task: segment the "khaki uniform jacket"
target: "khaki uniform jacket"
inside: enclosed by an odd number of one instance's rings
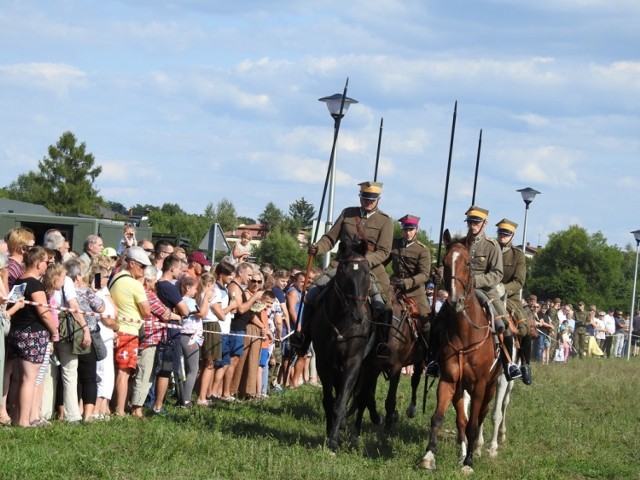
[[[471,261],[471,268],[475,283],[475,287],[480,289],[488,293],[495,288],[503,280],[503,262],[501,249],[498,243],[494,238],[488,237],[483,233],[476,237],[470,247]]]
[[[360,238],[356,225],[356,217],[360,217],[360,226],[368,243],[375,246],[375,250],[367,252],[366,256],[372,273],[383,287],[388,290],[390,282],[383,263],[390,256],[393,238],[393,222],[389,216],[378,209],[367,217],[363,217],[359,207],[349,207],[343,210],[333,226],[317,243],[319,256],[331,250],[338,241],[352,241]]]
[[[385,260],[385,265],[391,261],[392,265],[393,276],[402,279],[404,286],[404,292],[407,297],[415,298],[420,308],[420,315],[426,315],[431,311],[426,295],[426,290],[425,286],[428,281],[431,267],[431,260],[429,248],[420,242],[416,240],[407,245],[404,237],[393,241],[390,259]]]
[[[526,277],[526,262],[524,253],[510,243],[502,249],[502,253],[504,273],[502,281],[507,295],[507,309],[513,312],[515,321],[527,318],[520,299],[520,292],[524,285]]]

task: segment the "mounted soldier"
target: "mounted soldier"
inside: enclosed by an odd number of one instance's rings
[[[365,240],[368,246],[368,250],[365,256],[369,264],[372,280],[370,298],[376,321],[380,323],[389,324],[392,314],[391,305],[392,293],[389,278],[384,266],[384,262],[391,253],[393,237],[393,221],[387,214],[378,209],[383,183],[368,181],[359,184],[360,190],[359,194],[360,206],[345,208],[335,222],[332,228],[320,238],[318,242],[309,246],[308,251],[309,256],[321,255],[330,251],[339,241],[351,243],[356,239]],[[313,308],[317,299],[324,287],[335,274],[335,268],[331,268],[317,279],[314,286],[307,293],[305,300],[305,309]],[[379,344],[377,349],[380,355],[386,355],[389,349],[385,338],[379,338]],[[308,335],[304,335],[301,350],[308,349]]]
[[[521,292],[526,279],[526,259],[523,251],[514,247],[512,241],[518,224],[505,218],[497,222],[497,239],[502,251],[503,266],[504,272],[502,281],[507,297],[506,302],[507,310],[515,323],[520,344],[520,355],[522,362],[521,368],[523,384],[530,385],[532,381],[530,362],[532,341],[529,332],[527,319],[528,315],[524,311],[521,300]]]
[[[467,235],[471,259],[471,268],[475,288],[480,300],[483,305],[492,304],[496,313],[494,317],[495,331],[504,347],[501,354],[505,375],[509,381],[522,377],[521,371],[506,352],[513,352],[514,339],[509,329],[505,328],[505,319],[507,314],[504,304],[505,289],[502,283],[504,268],[502,254],[498,241],[491,237],[486,236],[485,229],[488,217],[488,210],[473,205],[467,210],[465,219],[468,229]],[[435,377],[439,376],[439,366],[435,360],[439,349],[437,329],[437,317],[435,318],[430,337],[430,361],[427,367],[427,375]]]
[[[421,325],[423,330],[428,330],[428,316],[431,311],[431,307],[426,292],[426,285],[429,280],[431,265],[431,257],[429,248],[417,239],[419,217],[408,214],[399,219],[402,229],[403,237],[393,240],[391,256],[385,261],[385,265],[391,262],[393,274],[390,283],[406,297],[414,301],[417,305]]]

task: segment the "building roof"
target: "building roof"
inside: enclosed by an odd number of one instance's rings
[[[41,215],[54,215],[50,210],[43,206],[31,203],[5,198],[0,198],[0,212],[24,214]]]

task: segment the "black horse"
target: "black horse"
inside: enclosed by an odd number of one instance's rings
[[[338,254],[338,265],[335,277],[329,282],[317,304],[303,320],[303,326],[314,345],[317,369],[323,387],[323,405],[326,417],[326,430],[328,446],[332,451],[336,451],[339,445],[339,428],[346,424],[347,406],[352,398],[363,360],[373,344],[370,303],[368,299],[371,281],[369,264],[365,256],[367,249],[366,241],[349,245],[342,241]]]

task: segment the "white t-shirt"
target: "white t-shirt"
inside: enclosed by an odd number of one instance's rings
[[[69,277],[65,276],[63,287],[62,290],[57,290],[54,291],[54,297],[56,300],[57,304],[64,307],[68,307],[68,301],[76,299],[77,296],[73,280]],[[62,291],[64,289],[64,295],[67,303],[63,303],[62,298]]]
[[[210,301],[210,311],[214,304],[218,303],[223,310],[228,307],[229,303],[229,297],[227,289],[223,287],[220,287],[217,282],[214,287],[213,293],[212,297]],[[232,315],[229,311],[225,316],[225,320],[219,322],[221,333],[226,334],[230,333],[230,327]],[[217,320],[217,317],[212,313],[213,317]]]
[[[102,315],[107,316],[113,317],[115,313],[115,308],[110,299],[110,293],[107,287],[105,287],[95,292],[96,296],[103,300],[104,304],[104,310]],[[114,331],[110,328],[104,325],[101,316],[100,327],[100,332],[101,336],[104,341],[112,341],[114,338]]]

